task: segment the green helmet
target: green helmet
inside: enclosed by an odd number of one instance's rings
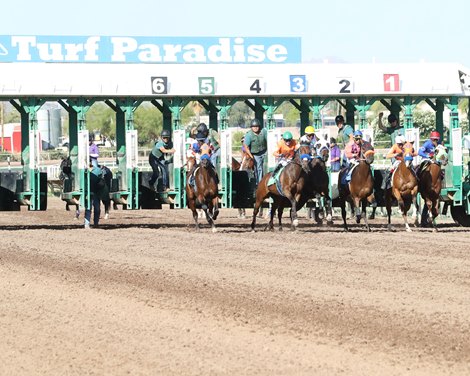
[[[282,134],[282,138],[286,141],[292,140],[293,138],[293,136],[291,132],[289,131],[287,131]]]

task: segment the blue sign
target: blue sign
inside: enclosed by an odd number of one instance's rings
[[[202,64],[227,63],[258,64],[301,63],[301,39],[297,37],[274,37],[270,38],[258,37],[134,37],[112,36],[0,36],[0,62],[40,62],[103,63],[163,63],[178,64],[197,63]]]

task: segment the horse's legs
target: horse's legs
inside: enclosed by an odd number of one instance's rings
[[[214,201],[212,199],[209,203],[207,208],[205,209],[204,210],[208,223],[210,224],[212,228],[212,232],[214,232],[214,234],[217,230],[215,226],[215,222],[213,221],[217,218],[214,218],[215,214],[214,215],[215,211]]]
[[[356,197],[354,198],[353,199],[353,205],[356,218],[356,223],[359,224],[360,222],[362,213],[361,212],[361,199],[360,199]]]
[[[370,227],[368,223],[367,212],[366,214],[367,203],[367,199],[363,199],[362,202],[362,214],[361,214],[364,219],[365,224],[367,231],[371,231]]]
[[[291,205],[291,218],[292,230],[295,230],[298,225],[297,211],[296,206],[296,201],[294,197],[293,198],[290,194],[285,197],[290,201]]]
[[[198,221],[198,213],[196,209],[195,199],[193,197],[192,199],[188,198],[188,205],[191,211],[192,211],[193,217],[195,222],[196,230],[199,230],[200,228]]]
[[[387,215],[388,219],[388,223],[387,227],[389,231],[391,231],[393,230],[391,224],[392,203],[392,198],[391,193],[386,193],[385,200]]]
[[[282,217],[284,208],[283,206],[279,206],[277,210],[278,212],[279,231],[282,231],[283,230],[282,225]]]
[[[394,193],[397,198],[397,202],[401,212],[405,225],[405,227],[407,232],[411,232],[411,229],[408,223],[407,216],[407,211],[406,205],[403,198],[399,192],[397,191],[394,192]]]
[[[246,212],[244,208],[239,208],[238,211],[238,218],[244,219],[246,216]]]
[[[325,206],[324,207],[325,212],[326,210],[326,215],[327,225],[331,225],[333,224],[332,215],[332,201],[328,194],[326,194],[321,198],[323,198]]]
[[[347,214],[346,211],[346,202],[345,200],[341,200],[341,212],[343,220],[344,226],[344,230],[347,231],[348,231],[348,228],[346,218]]]
[[[257,190],[256,191],[256,200],[253,212],[253,217],[252,221],[251,226],[252,231],[255,231],[256,218],[262,204],[264,200],[267,195],[267,189],[265,186],[264,188],[260,185],[259,185]]]
[[[110,200],[102,200],[104,205],[105,210],[105,214],[104,219],[109,219],[110,204]]]
[[[316,194],[316,203],[317,203],[315,207],[315,220],[317,224],[321,224],[324,216],[324,212],[323,214],[324,209],[321,195],[320,194]]]
[[[417,195],[414,195],[412,199],[413,207],[413,211],[412,218],[414,218],[414,226],[417,227],[419,226],[419,206],[418,199]]]
[[[265,226],[265,230],[268,230],[273,231],[274,229],[273,221],[275,214],[277,208],[278,210],[279,205],[276,199],[274,199],[272,205],[270,213],[270,220],[266,227]]]
[[[213,217],[214,222],[217,218],[219,214],[218,197],[214,197],[212,200],[213,210],[212,209]]]
[[[432,221],[433,231],[436,232],[438,231],[437,227],[436,218],[438,216],[439,212],[439,199],[434,199],[436,200],[432,200],[430,211],[432,215]]]
[[[75,219],[79,219],[80,213],[80,206],[78,205],[74,205],[76,206],[75,215]]]

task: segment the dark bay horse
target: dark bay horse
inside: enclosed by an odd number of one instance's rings
[[[313,198],[316,198],[316,206],[314,211],[315,215],[315,221],[318,223],[322,223],[322,218],[319,214],[323,214],[323,200],[324,202],[327,216],[326,216],[328,224],[332,224],[332,204],[329,192],[329,176],[326,167],[326,163],[329,158],[329,146],[327,145],[322,145],[313,151],[313,157],[310,163],[310,170],[307,175],[307,179],[301,199],[298,206],[299,210],[303,206],[305,202]],[[300,155],[309,153],[310,147],[304,145],[299,148]],[[308,208],[308,218],[312,217],[310,213],[312,208]]]
[[[196,231],[200,229],[198,218],[197,208],[202,208],[211,227],[213,232],[216,232],[215,221],[219,213],[218,203],[219,199],[218,192],[218,179],[216,171],[210,162],[210,159],[202,157],[199,165],[195,166],[196,161],[194,157],[189,157],[187,163],[188,171],[187,175],[186,190],[188,205],[192,212],[196,227]],[[192,177],[193,174],[194,184],[191,183]]]
[[[242,158],[241,162],[232,157],[232,171],[253,171],[254,169],[254,159],[250,157],[246,152],[245,154],[242,150]],[[239,214],[239,218],[243,218],[244,219],[246,215],[246,211],[245,208],[239,208],[238,210]]]
[[[291,229],[295,230],[298,225],[297,212],[297,206],[300,200],[303,189],[306,181],[307,175],[310,171],[309,160],[300,158],[297,152],[295,158],[284,167],[279,177],[279,181],[280,191],[277,184],[268,185],[268,182],[272,175],[272,172],[265,174],[259,184],[256,191],[256,201],[253,213],[253,219],[251,225],[252,231],[255,231],[256,217],[263,202],[266,198],[271,197],[273,201],[270,214],[270,221],[265,229],[274,230],[273,221],[276,210],[278,210],[279,230],[282,230],[282,214],[285,207],[291,206]]]
[[[424,202],[421,220],[422,225],[426,224],[426,216],[427,218],[427,224],[433,226],[433,231],[437,231],[436,222],[436,218],[439,212],[440,194],[442,186],[442,177],[441,166],[447,165],[448,159],[446,148],[439,144],[436,149],[435,161],[427,161],[423,162],[418,171],[418,190]]]
[[[388,229],[391,230],[391,222],[392,202],[394,197],[396,199],[404,220],[406,231],[411,232],[411,229],[408,223],[407,214],[412,204],[416,207],[416,202],[418,190],[418,181],[416,175],[412,170],[413,152],[413,145],[407,142],[404,146],[404,161],[400,162],[397,167],[392,176],[392,187],[385,192],[385,199],[388,218]],[[416,216],[415,225],[417,226],[418,222],[418,218]]]
[[[356,223],[360,223],[361,217],[365,218],[364,219],[367,231],[371,231],[367,219],[366,212],[367,202],[371,203],[374,199],[373,192],[374,182],[370,165],[371,165],[374,159],[374,150],[366,150],[362,148],[361,151],[361,156],[357,165],[352,172],[351,181],[345,185],[341,184],[343,174],[348,174],[348,170],[342,170],[339,175],[339,199],[345,231],[349,231],[346,220],[346,201],[350,202],[352,207],[356,214]],[[362,205],[362,215],[361,212],[361,203]]]

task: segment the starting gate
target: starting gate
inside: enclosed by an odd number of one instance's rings
[[[198,101],[209,114],[209,128],[218,130],[221,138],[220,173],[220,191],[222,206],[251,205],[252,200],[241,199],[240,179],[247,179],[250,187],[251,177],[244,178],[231,168],[231,135],[227,128],[228,111],[237,101],[244,101],[254,112],[254,116],[261,121],[265,118],[268,131],[268,169],[276,165],[271,151],[282,133],[275,126],[274,112],[286,100],[299,110],[302,132],[308,124],[309,114],[313,114],[313,124],[319,135],[330,137],[328,131],[321,129],[321,109],[332,100],[343,106],[347,122],[353,125],[355,112],[359,115],[358,127],[373,139],[373,133],[368,129],[366,115],[372,104],[380,100],[392,113],[402,116],[405,132],[420,140],[413,126],[413,110],[420,102],[425,102],[435,111],[437,128],[444,136],[444,144],[449,148],[449,162],[442,194],[456,220],[463,225],[470,225],[470,186],[467,166],[463,162],[463,135],[459,122],[458,101],[470,95],[470,70],[457,64],[267,64],[216,64],[199,65],[158,64],[0,63],[0,100],[9,101],[21,113],[22,147],[22,169],[20,173],[0,171],[0,210],[17,210],[20,205],[27,205],[30,210],[45,210],[47,206],[47,177],[40,170],[37,145],[38,131],[36,113],[46,101],[58,101],[69,112],[70,152],[74,179],[63,193],[63,200],[89,206],[88,191],[89,184],[86,149],[86,113],[93,103],[101,100],[114,110],[116,118],[117,160],[118,171],[112,183],[111,198],[126,208],[159,207],[165,202],[176,208],[185,207],[185,131],[181,121],[181,112],[188,103]],[[149,101],[163,113],[164,129],[170,130],[177,150],[170,166],[173,173],[170,192],[163,194],[154,193],[148,185],[148,172],[139,171],[137,164],[137,134],[134,128],[134,111],[144,101]],[[444,132],[444,108],[450,110],[448,132]],[[253,193],[247,188],[248,196]]]

